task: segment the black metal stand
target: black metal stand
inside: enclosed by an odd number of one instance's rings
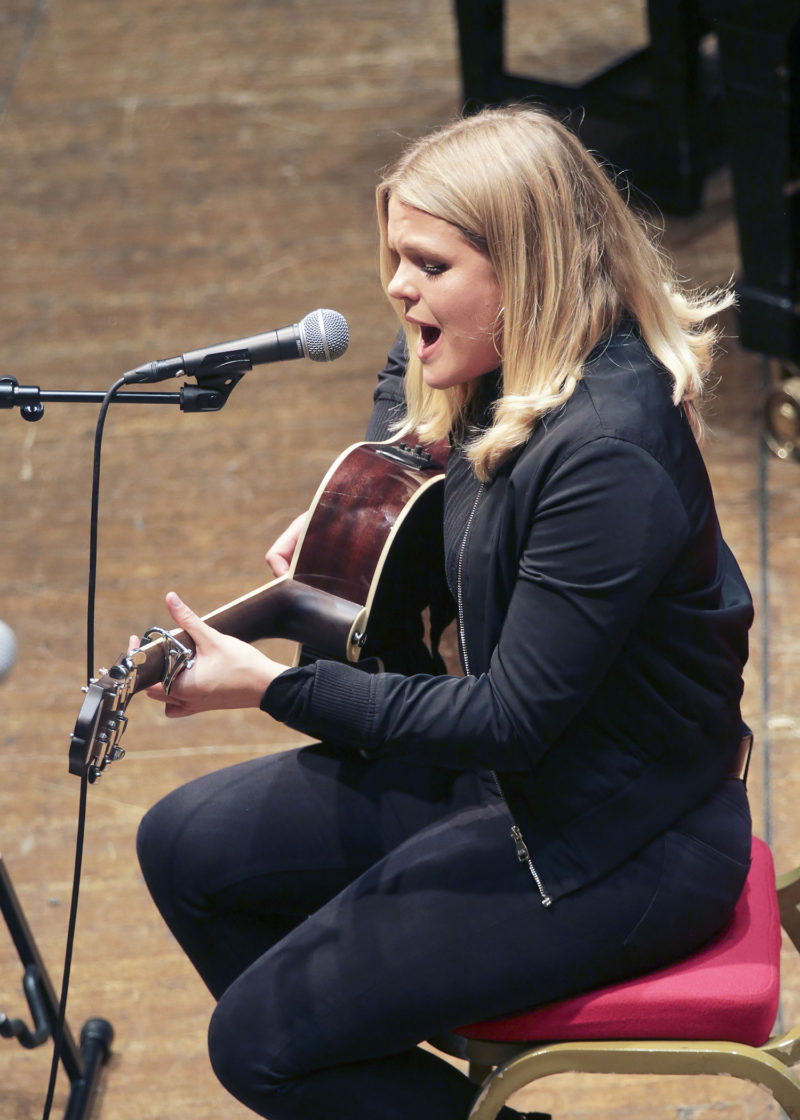
[[[242,374],[243,370],[205,378],[196,385],[183,385],[178,393],[141,391],[119,392],[114,396],[114,403],[157,404],[179,405],[181,410],[187,412],[207,412],[218,411],[223,407]],[[0,377],[0,411],[19,408],[23,419],[33,422],[43,418],[45,402],[68,403],[102,403],[106,394],[101,391],[73,391],[43,390],[36,386],[21,386],[13,376]]]
[[[57,1061],[69,1077],[70,1093],[63,1120],[86,1120],[102,1069],[109,1056],[114,1033],[111,1024],[103,1018],[91,1018],[84,1025],[77,1045],[66,1021],[60,1022],[60,1003],[23,912],[4,863],[0,855],[0,908],[24,969],[22,985],[33,1021],[32,1028],[20,1019],[10,1019],[0,1012],[0,1037],[14,1039],[26,1049],[35,1049],[51,1038],[59,1048],[58,1056],[53,1052],[52,1079]],[[139,390],[115,393],[114,403],[163,404],[178,405],[185,412],[208,412],[221,410],[243,373],[252,366],[248,356],[225,355],[226,362],[197,375],[198,384],[183,385],[179,392],[155,392]],[[65,391],[43,390],[36,386],[21,386],[13,376],[0,377],[0,411],[18,408],[23,419],[34,422],[43,418],[45,403],[103,403],[109,394],[101,391]]]
[[[13,887],[10,876],[0,855],[0,908],[24,969],[23,987],[33,1020],[33,1030],[19,1019],[11,1019],[0,1013],[0,1035],[18,1041],[25,1049],[34,1049],[54,1036],[59,1014],[59,1001]],[[114,1030],[107,1020],[93,1017],[83,1025],[78,1046],[67,1023],[63,1027],[60,1059],[72,1087],[63,1120],[84,1120],[88,1115],[101,1070],[109,1055]]]

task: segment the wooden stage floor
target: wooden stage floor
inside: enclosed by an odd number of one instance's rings
[[[264,367],[246,376],[222,412],[188,416],[172,406],[115,406],[106,425],[101,492],[96,640],[97,662],[116,659],[129,633],[166,620],[162,594],[172,586],[201,611],[211,609],[267,580],[262,553],[293,514],[304,507],[333,457],[363,434],[372,385],[395,329],[376,280],[373,190],[379,171],[409,138],[454,115],[460,104],[455,28],[450,0],[284,0],[280,3],[252,0],[10,0],[0,14],[0,376],[43,389],[104,390],[124,371],[147,360],[294,322],[315,307],[334,307],[348,318],[352,341],[347,355],[330,367],[303,362]],[[0,689],[0,848],[54,981],[60,982],[70,891],[79,782],[66,771],[68,737],[82,700],[92,444],[97,405],[49,403],[40,423],[25,423],[17,410],[1,412],[0,616],[17,634],[19,662]],[[140,879],[133,848],[136,824],[150,803],[179,783],[221,764],[295,746],[299,739],[257,713],[206,716],[168,726],[145,701],[132,704],[127,758],[90,790],[86,855],[68,1018],[75,1032],[89,1015],[109,1018],[117,1035],[95,1110],[105,1120],[235,1120],[248,1114],[215,1083],[204,1049],[211,1000],[164,930]],[[768,371],[762,358],[740,349],[731,317],[710,412],[712,434],[706,449],[725,532],[751,584],[757,607],[744,705],[757,742],[750,785],[756,830],[770,841],[780,870],[800,862],[797,676],[800,645],[795,629],[800,601],[800,465],[771,459],[760,446],[759,400]],[[556,1077],[520,1102],[558,1116],[731,1117],[777,1114],[775,1103],[726,1079],[649,1081]],[[556,76],[642,41],[642,5],[633,1],[515,4],[515,42]],[[668,219],[665,239],[685,275],[702,284],[725,283],[739,268],[729,180],[724,170],[709,180],[705,207],[694,218]],[[0,1114],[11,1120],[41,1116],[51,1046],[29,1052],[0,1039]],[[16,956],[0,925],[0,1011],[27,1017]],[[800,971],[787,955],[782,1013],[788,1023],[800,1013]],[[67,1086],[61,1079],[52,1116],[63,1114]]]

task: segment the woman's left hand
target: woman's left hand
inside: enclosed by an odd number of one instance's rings
[[[274,678],[289,667],[271,660],[252,646],[233,637],[221,634],[202,621],[173,591],[166,596],[166,604],[173,621],[191,638],[196,650],[194,664],[178,674],[169,692],[160,683],[146,691],[148,697],[164,703],[166,716],[172,718],[187,716],[203,711],[253,707],[259,707],[264,691]],[[131,639],[132,647],[139,645],[134,635]]]

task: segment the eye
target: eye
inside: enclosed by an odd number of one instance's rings
[[[441,275],[447,271],[449,266],[441,262],[423,261],[419,264],[421,269],[428,277],[436,277]]]

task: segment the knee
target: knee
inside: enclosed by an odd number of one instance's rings
[[[209,1024],[208,1035],[208,1051],[211,1066],[217,1078],[226,1089],[236,1095],[233,1086],[241,1081],[241,1072],[238,1054],[238,1032],[231,1034],[222,1023],[218,1004]]]
[[[147,880],[151,868],[157,865],[155,857],[159,844],[159,840],[162,830],[159,820],[159,806],[157,805],[146,813],[139,825],[136,838],[136,851],[140,866]]]
[[[154,805],[141,820],[136,837],[136,849],[138,861],[149,890],[157,898],[162,896],[168,885],[178,829],[175,815],[170,806],[170,798],[168,797]]]
[[[246,1009],[229,989],[220,999],[210,1021],[208,1033],[208,1051],[211,1065],[216,1077],[226,1090],[243,1103],[254,1109],[286,1085],[289,1079],[274,1070],[269,1048],[269,1037],[262,1034],[250,1019]]]
[[[211,1066],[217,1078],[224,1087],[236,1097],[251,1079],[247,1063],[244,1059],[241,1051],[240,1034],[235,1025],[225,1021],[227,1017],[221,1010],[221,1000],[212,1016],[208,1031],[208,1050]]]

